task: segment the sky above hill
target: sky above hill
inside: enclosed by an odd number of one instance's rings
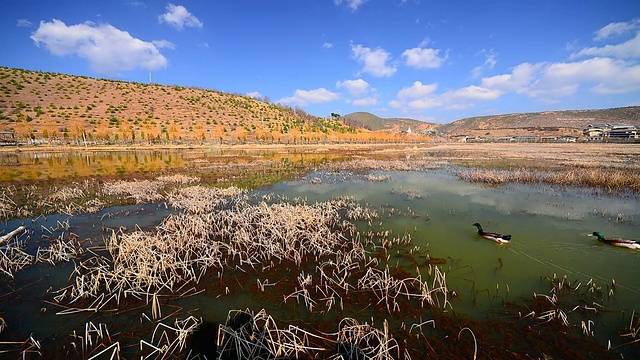
[[[0,66],[119,80],[195,87],[247,95],[303,109],[317,117],[364,111],[383,117],[404,117],[439,123],[446,123],[470,116],[569,109],[593,109],[640,105],[640,0],[488,0],[429,1],[423,0],[301,0],[165,1],[5,0],[0,5]]]

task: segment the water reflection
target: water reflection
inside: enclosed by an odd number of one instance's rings
[[[610,237],[638,238],[640,227],[640,200],[635,197],[606,197],[587,190],[560,188],[543,185],[510,185],[494,188],[471,184],[459,180],[445,170],[427,172],[376,172],[391,180],[377,182],[367,181],[364,175],[318,172],[300,180],[283,182],[255,191],[256,195],[270,193],[306,198],[308,202],[323,201],[339,196],[351,196],[379,211],[383,227],[396,235],[411,234],[414,243],[433,257],[447,259],[442,268],[447,274],[448,286],[460,296],[452,300],[454,311],[481,319],[504,302],[531,298],[534,291],[548,291],[540,276],[567,275],[572,281],[585,283],[592,279],[604,288],[614,279],[617,285],[615,297],[603,299],[603,304],[616,311],[597,319],[606,326],[596,332],[599,341],[616,335],[629,319],[619,315],[622,310],[629,314],[640,304],[640,252],[606,246],[585,235],[597,230]],[[4,307],[5,318],[11,327],[9,338],[19,340],[33,331],[36,338],[61,338],[82,327],[87,318],[120,326],[141,323],[139,312],[127,312],[117,316],[108,313],[73,317],[56,316],[57,306],[51,302],[51,291],[65,286],[73,269],[71,264],[54,267],[41,264],[20,272],[12,282],[3,280],[0,295],[8,299],[13,289],[21,289],[20,297]],[[162,206],[141,206],[106,209],[99,214],[75,216],[52,216],[23,221],[33,232],[27,248],[29,252],[46,243],[44,228],[67,221],[80,239],[89,239],[88,247],[99,244],[105,228],[151,228],[170,212]],[[260,298],[241,292],[228,296],[211,296],[211,291],[182,299],[171,304],[208,321],[222,322],[230,309],[264,308],[283,318],[293,315],[280,303],[260,303]],[[150,153],[146,154],[111,153],[89,158],[75,157],[74,163],[103,164],[112,161],[138,163],[160,162],[165,163],[186,162],[185,154]],[[479,237],[472,225],[480,222],[486,230],[513,234],[512,243],[502,246]],[[9,231],[23,222],[18,220],[0,225],[0,234]],[[30,161],[69,162],[66,157],[40,158],[32,157]],[[366,231],[370,224],[358,223],[359,228]],[[393,258],[392,262],[401,263],[403,259]]]
[[[346,180],[344,174],[328,176],[321,173],[310,175],[307,179],[277,184],[267,190],[292,196],[302,196],[311,201],[323,201],[339,195],[353,196],[375,208],[391,207],[402,210],[411,209],[411,216],[391,217],[383,220],[385,227],[393,230],[395,234],[410,232],[416,244],[429,250],[431,257],[448,258],[449,286],[460,290],[457,310],[482,316],[491,303],[480,298],[470,300],[480,292],[495,294],[497,289],[504,299],[508,286],[510,298],[530,297],[535,289],[540,289],[540,276],[568,275],[572,280],[586,282],[592,279],[604,288],[614,278],[619,289],[614,303],[618,309],[632,311],[640,301],[640,252],[608,246],[587,235],[596,230],[613,237],[640,239],[640,200],[636,197],[610,197],[594,194],[592,190],[561,188],[545,185],[531,185],[513,184],[495,188],[461,182],[444,170],[426,173],[408,172],[378,172],[393,179],[387,182],[367,182],[362,179]],[[476,221],[481,223],[485,230],[513,234],[512,243],[502,246],[478,236],[473,225]],[[407,196],[418,192],[421,197]],[[310,181],[315,178],[321,178],[322,182]]]
[[[304,150],[296,151],[280,151],[276,149],[258,149],[254,150],[240,149],[213,149],[142,150],[118,151],[29,152],[0,152],[0,182],[86,177],[98,175],[119,175],[133,173],[162,171],[168,169],[189,167],[193,169],[214,164],[218,165],[232,163],[251,163],[257,160],[311,164],[323,161],[331,157],[337,157],[341,155],[314,154]]]

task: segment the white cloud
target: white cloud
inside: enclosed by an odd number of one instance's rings
[[[410,87],[406,87],[399,91],[396,99],[389,102],[389,105],[395,108],[404,108],[405,112],[410,111],[420,111],[441,106],[442,102],[437,95],[433,94],[439,85],[436,83],[424,85],[419,81],[415,81]]]
[[[400,90],[397,96],[400,99],[415,99],[419,98],[424,97],[432,93],[437,89],[438,85],[437,83],[430,84],[424,85],[419,81],[415,81],[411,87],[407,87]]]
[[[640,58],[640,32],[635,37],[623,43],[615,45],[608,45],[601,47],[592,47],[583,49],[576,53],[571,54],[570,58],[573,59],[586,56],[607,56],[624,59],[633,58]]]
[[[492,48],[488,53],[484,49],[482,53],[486,53],[484,62],[481,66],[475,67],[472,71],[472,77],[475,79],[481,77],[483,72],[486,70],[490,70],[494,68],[497,63],[497,54]]]
[[[482,79],[481,83],[481,87],[499,90],[505,92],[514,92],[521,93],[526,92],[529,86],[540,74],[545,65],[544,63],[536,64],[522,63],[514,68],[510,74],[504,74]]]
[[[181,30],[185,27],[197,27],[201,28],[203,25],[201,21],[188,11],[185,7],[180,5],[176,5],[169,3],[166,7],[167,12],[157,17],[160,23],[166,23],[174,27],[179,30]]]
[[[425,110],[442,106],[442,102],[439,100],[435,98],[422,98],[424,99],[419,99],[411,101],[408,103],[408,107],[412,110]]]
[[[152,43],[159,49],[165,48],[170,49],[175,49],[175,45],[169,41],[165,40],[153,40]]]
[[[494,100],[501,96],[502,92],[498,90],[492,89],[472,85],[470,86],[448,92],[443,95],[452,99],[477,100],[484,100],[482,101]]]
[[[353,58],[364,65],[362,71],[377,77],[391,77],[397,70],[397,68],[393,66],[388,66],[386,62],[390,60],[390,54],[381,49],[372,50],[359,44],[352,47]]]
[[[334,101],[338,99],[339,95],[324,88],[320,88],[313,90],[301,90],[299,89],[295,91],[294,96],[278,100],[276,103],[291,104],[295,104],[303,106],[313,103],[313,104],[324,103]]]
[[[606,58],[595,58],[577,62],[548,64],[538,80],[531,85],[529,92],[531,96],[549,96],[558,97],[571,95],[578,91],[581,85],[593,85],[590,90],[596,93],[627,93],[640,90],[640,66],[634,63]]]
[[[603,40],[612,37],[618,36],[640,29],[640,18],[636,18],[628,22],[623,22],[611,23],[597,31],[594,40]]]
[[[408,49],[403,52],[402,56],[405,60],[405,65],[421,69],[424,68],[436,68],[440,67],[447,57],[440,57],[439,54],[441,50],[440,49],[422,48],[418,48]]]
[[[481,86],[486,89],[502,92],[511,92],[520,93],[546,101],[552,98],[566,97],[575,94],[582,86],[590,86],[590,91],[601,94],[623,93],[638,92],[640,88],[640,65],[630,61],[618,60],[610,58],[594,58],[576,62],[544,63],[532,64],[524,63],[517,66],[510,73],[482,79]]]
[[[19,19],[18,18],[16,27],[29,27],[33,26],[33,23],[26,19]]]
[[[370,96],[352,101],[352,105],[357,106],[363,107],[376,105],[380,102],[377,96]]]
[[[75,55],[88,60],[94,72],[105,74],[116,74],[121,71],[126,71],[138,68],[149,70],[157,70],[168,66],[168,60],[159,52],[158,47],[151,42],[147,42],[133,37],[128,33],[107,24],[96,25],[90,22],[68,26],[64,22],[55,19],[51,22],[41,22],[39,28],[32,34],[31,39],[39,46],[43,47],[56,56],[68,56]]]
[[[333,48],[333,44],[328,42],[327,42],[323,44],[323,48],[324,48],[328,49]]]
[[[334,0],[334,4],[339,5],[343,3],[353,11],[355,11],[362,5],[368,1],[369,0]]]
[[[362,79],[358,79],[356,80],[347,80],[340,82],[339,80],[336,84],[336,88],[344,88],[353,96],[360,96],[368,93],[374,90],[367,82]]]
[[[255,91],[253,92],[249,92],[244,95],[254,99],[262,99],[263,97],[263,96],[260,92]]]

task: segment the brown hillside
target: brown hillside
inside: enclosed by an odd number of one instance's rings
[[[537,113],[524,113],[475,117],[463,119],[440,126],[438,130],[449,135],[458,135],[462,134],[484,136],[530,135],[534,133],[542,135],[582,135],[582,129],[586,128],[591,124],[618,124],[622,123],[640,126],[640,107],[619,108],[596,110],[577,110],[549,111]]]
[[[246,97],[198,88],[134,83],[0,67],[0,131],[15,131],[19,141],[60,139],[105,142],[178,141],[198,141],[231,143],[250,142],[280,142],[285,143],[353,140],[375,138],[379,136],[367,130],[350,127],[334,119],[317,118],[306,113],[302,110],[276,105]]]
[[[425,122],[417,120],[405,118],[381,118],[373,114],[366,112],[356,112],[345,115],[341,118],[346,125],[367,129],[373,131],[383,130],[393,133],[407,132],[410,128],[413,133],[426,133],[431,129],[435,128],[435,124]]]

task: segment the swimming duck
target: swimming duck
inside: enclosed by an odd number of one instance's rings
[[[628,248],[633,249],[640,249],[640,244],[637,242],[633,240],[619,239],[605,239],[605,237],[599,232],[593,232],[592,235],[597,237],[599,241],[604,243],[607,244],[615,246]]]
[[[496,233],[487,232],[483,231],[482,227],[479,223],[475,223],[472,225],[478,227],[478,234],[483,237],[487,239],[492,240],[499,243],[500,244],[509,243],[511,239],[511,235],[504,235]]]

